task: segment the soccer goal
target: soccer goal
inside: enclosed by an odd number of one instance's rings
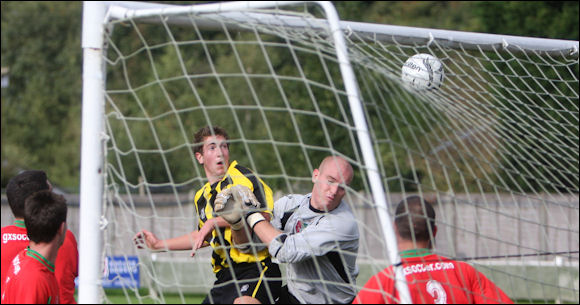
[[[151,252],[134,248],[131,236],[145,228],[163,239],[179,236],[198,228],[192,193],[206,183],[205,174],[192,152],[194,132],[205,125],[223,126],[230,134],[230,158],[254,170],[275,192],[275,199],[290,193],[309,193],[312,187],[311,174],[325,155],[344,156],[354,167],[355,177],[344,198],[355,214],[361,236],[358,259],[360,273],[354,284],[359,290],[370,276],[399,260],[391,222],[393,207],[406,196],[418,194],[436,203],[438,232],[434,252],[459,260],[468,261],[494,281],[514,300],[578,302],[579,188],[579,81],[578,42],[415,28],[340,21],[330,2],[239,2],[184,6],[134,2],[85,2],[83,19],[83,115],[82,138],[79,302],[108,302],[106,289],[118,289],[127,301],[186,302],[191,294],[205,295],[213,285],[210,248],[201,249],[193,258],[188,251]],[[422,86],[422,72],[402,79],[402,69],[407,60],[418,53],[433,56],[443,68],[437,86]],[[404,300],[406,286],[402,280],[398,288]]]

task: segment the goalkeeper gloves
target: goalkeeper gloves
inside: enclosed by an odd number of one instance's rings
[[[222,191],[216,196],[214,203],[214,210],[218,216],[220,216],[226,220],[230,225],[232,230],[240,230],[243,226],[243,217],[250,226],[251,229],[257,223],[265,219],[259,212],[260,204],[252,192],[248,187],[241,185],[235,185]]]

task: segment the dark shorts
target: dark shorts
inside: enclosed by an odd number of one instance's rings
[[[260,263],[262,266],[261,270],[256,263],[246,263],[240,264],[234,268],[235,278],[234,282],[231,268],[223,269],[216,274],[217,279],[214,283],[214,285],[209,294],[201,304],[232,304],[235,299],[243,295],[253,297],[257,299],[264,304],[274,304],[280,293],[282,283],[281,278],[281,273],[278,265],[268,259]]]

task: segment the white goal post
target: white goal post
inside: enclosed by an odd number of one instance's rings
[[[205,183],[203,175],[191,152],[194,131],[206,125],[223,125],[234,132],[230,143],[238,147],[239,157],[276,191],[308,193],[309,175],[324,153],[346,157],[354,166],[357,179],[345,198],[356,214],[361,234],[360,262],[368,265],[369,275],[400,261],[390,215],[398,201],[411,194],[420,194],[436,202],[439,231],[435,248],[443,255],[475,262],[512,294],[532,299],[578,301],[578,42],[393,26],[341,21],[331,2],[233,2],[186,6],[117,1],[85,2],[83,12],[83,88],[79,260],[79,303],[101,302],[104,256],[145,256],[129,246],[131,236],[145,225],[172,229],[159,235],[163,238],[179,236],[194,228],[190,193]],[[191,286],[179,282],[182,257],[152,254],[143,265],[141,276],[153,299],[164,301],[164,289],[178,291],[180,298]],[[414,90],[401,80],[399,71],[407,58],[418,53],[430,53],[442,60],[446,76],[440,90]],[[538,279],[530,269],[541,266],[528,258],[544,262],[555,257],[554,275],[561,283],[552,285]],[[411,303],[402,269],[396,268],[401,302]],[[172,281],[166,281],[157,264],[167,263]],[[165,212],[158,189],[167,195],[172,212]],[[551,292],[538,294],[538,286]]]

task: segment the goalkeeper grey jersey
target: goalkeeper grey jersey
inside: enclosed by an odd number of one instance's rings
[[[310,206],[311,193],[306,195],[288,195],[275,202],[272,223],[274,227],[284,232],[275,238],[269,245],[269,252],[281,263],[286,263],[288,290],[302,303],[314,304],[319,303],[350,303],[356,295],[355,283],[358,272],[356,263],[359,241],[359,232],[355,217],[347,203],[342,201],[337,208],[329,212],[319,211]]]

